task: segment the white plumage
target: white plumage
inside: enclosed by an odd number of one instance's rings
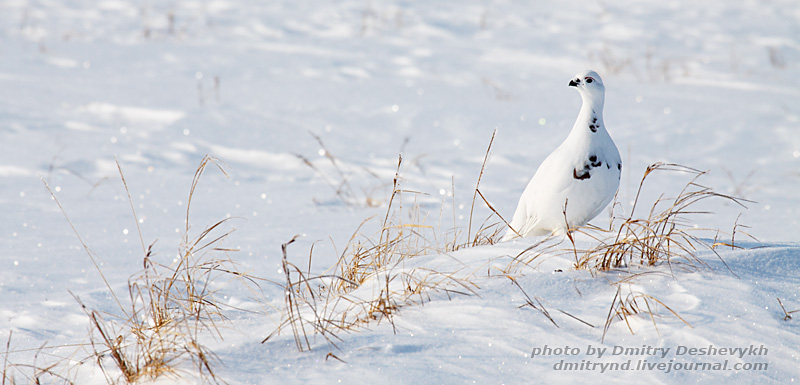
[[[583,225],[598,215],[612,200],[619,186],[622,164],[619,151],[607,131],[603,119],[603,112],[605,88],[602,80],[596,72],[589,70],[575,76],[568,84],[577,89],[582,99],[582,105],[576,121],[567,138],[541,164],[522,194],[510,225],[513,230],[509,229],[503,237],[503,241],[522,236],[533,236],[565,233],[568,229]]]

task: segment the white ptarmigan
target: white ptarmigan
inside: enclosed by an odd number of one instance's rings
[[[590,70],[576,75],[568,84],[576,88],[581,96],[582,105],[576,121],[567,138],[541,164],[522,194],[508,230],[502,240],[522,237],[565,233],[569,229],[583,225],[598,215],[612,200],[619,186],[622,164],[619,151],[607,131],[603,119],[603,113],[605,88],[602,80],[596,72]]]

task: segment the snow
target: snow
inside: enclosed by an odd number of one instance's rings
[[[222,298],[233,307],[220,327],[222,339],[204,336],[202,341],[221,359],[214,372],[227,383],[508,383],[555,382],[682,383],[689,382],[794,383],[798,377],[800,334],[797,318],[786,320],[777,299],[790,311],[800,309],[800,130],[798,63],[800,59],[800,14],[792,1],[693,2],[683,1],[558,2],[529,5],[505,1],[427,2],[423,1],[255,2],[236,0],[162,2],[114,0],[7,1],[0,4],[0,339],[10,342],[9,364],[45,366],[60,361],[59,373],[79,384],[107,383],[91,356],[89,319],[72,296],[104,314],[120,314],[103,278],[124,301],[129,278],[142,270],[142,245],[116,162],[122,167],[146,246],[154,242],[155,257],[169,264],[181,244],[192,177],[204,154],[223,160],[228,177],[211,166],[202,176],[191,202],[190,236],[228,216],[235,231],[222,243],[241,270],[264,279],[255,294],[233,283],[218,285]],[[573,270],[571,254],[553,253],[516,273],[517,287],[499,271],[536,239],[408,258],[395,272],[433,269],[474,283],[472,296],[433,291],[429,299],[353,333],[342,333],[336,349],[319,336],[311,338],[312,351],[298,352],[289,330],[261,344],[279,324],[284,301],[280,246],[297,234],[305,235],[288,248],[288,259],[305,270],[313,244],[312,272],[320,274],[332,265],[362,221],[385,214],[400,152],[403,156],[401,188],[430,195],[404,194],[406,208],[416,199],[429,225],[438,229],[467,228],[472,194],[492,132],[498,130],[480,190],[507,219],[535,168],[566,136],[581,101],[566,84],[574,72],[595,68],[606,82],[605,122],[625,162],[619,193],[622,211],[629,210],[645,166],[661,160],[709,171],[699,183],[752,201],[746,210],[728,202],[713,205],[714,214],[697,217],[697,225],[730,233],[736,218],[757,241],[737,233],[743,249],[716,248],[724,263],[711,251],[698,252],[710,269],[672,269],[663,265],[595,275]],[[768,363],[768,370],[678,371],[568,371],[552,369],[561,360],[592,360],[586,347],[671,348],[667,357],[605,356],[598,363],[651,362]],[[691,326],[659,306],[655,323],[645,313],[629,317],[632,334],[624,321],[615,321],[603,336],[603,327],[617,289],[608,283],[641,272],[622,292],[644,293],[665,303]],[[765,356],[676,355],[677,348],[750,347],[768,348]],[[641,201],[650,202],[686,178],[663,174],[645,189]],[[102,278],[42,181],[50,186],[83,241],[97,257]],[[580,355],[531,357],[534,348],[576,346]],[[559,327],[528,305],[521,289],[541,302]],[[347,174],[350,187],[344,200],[334,193],[339,170]],[[368,236],[378,232],[379,219],[372,219],[359,230]],[[33,372],[22,366],[12,371],[18,381]],[[198,380],[188,364],[183,382]],[[489,215],[479,200],[476,219]],[[603,214],[591,223],[604,226],[609,216]],[[593,241],[580,237],[578,247],[590,247]],[[365,285],[365,298],[379,290]],[[336,156],[337,168],[324,155]]]

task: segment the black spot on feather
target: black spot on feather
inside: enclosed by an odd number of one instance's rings
[[[573,171],[573,178],[577,180],[580,180],[589,179],[591,176],[588,170],[585,168],[579,171],[576,167]]]

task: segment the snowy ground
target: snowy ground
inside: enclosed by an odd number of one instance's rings
[[[747,210],[723,203],[697,224],[730,232],[737,217],[756,240],[740,237],[747,249],[720,252],[729,269],[711,252],[700,252],[712,269],[670,272],[666,266],[632,271],[648,273],[626,288],[656,297],[682,316],[691,327],[661,308],[656,330],[648,316],[634,316],[632,335],[624,322],[614,322],[602,342],[604,323],[616,289],[608,283],[616,277],[571,270],[569,256],[554,256],[517,278],[525,292],[542,300],[559,326],[524,304],[524,293],[505,277],[486,275],[536,240],[528,240],[412,259],[405,266],[462,272],[478,287],[474,296],[431,295],[430,303],[403,308],[393,321],[373,324],[360,333],[345,334],[334,353],[345,362],[325,358],[331,348],[318,337],[311,352],[297,352],[290,333],[260,344],[277,325],[284,294],[279,286],[265,282],[260,300],[232,286],[225,299],[240,307],[262,309],[261,313],[231,312],[231,322],[222,326],[224,340],[208,342],[221,361],[216,374],[229,383],[523,383],[585,380],[627,383],[682,383],[722,377],[730,383],[794,383],[800,375],[800,315],[785,321],[776,296],[791,310],[800,309],[800,83],[800,12],[793,1],[693,2],[689,1],[516,3],[505,1],[371,1],[309,2],[68,0],[59,2],[15,0],[0,2],[0,341],[11,341],[10,363],[44,366],[67,356],[76,361],[88,358],[89,322],[69,291],[93,308],[113,313],[115,306],[99,274],[41,180],[51,186],[85,243],[99,256],[103,273],[117,293],[125,293],[128,278],[142,268],[142,251],[127,196],[114,161],[120,160],[146,243],[167,261],[179,246],[191,179],[203,155],[212,154],[228,164],[230,177],[207,169],[191,202],[193,231],[229,216],[237,229],[224,245],[241,250],[228,255],[253,275],[280,282],[280,245],[299,233],[306,235],[289,248],[289,258],[304,267],[310,246],[316,242],[312,269],[318,273],[330,266],[362,220],[385,212],[399,153],[403,153],[403,188],[429,194],[418,198],[432,223],[465,229],[475,182],[492,132],[498,130],[480,188],[500,213],[510,218],[523,187],[543,158],[565,138],[581,101],[566,83],[576,73],[590,67],[602,74],[607,88],[605,120],[625,162],[619,198],[627,211],[645,167],[659,160],[711,171],[700,182],[721,192],[752,200]],[[722,371],[602,370],[563,371],[553,368],[561,361],[609,363],[730,362]],[[766,347],[768,354],[738,356],[677,354],[679,349],[711,347]],[[313,133],[338,160],[353,189],[343,202],[324,179],[338,177]],[[77,383],[106,383],[89,359],[65,374]],[[670,348],[664,357],[623,354],[609,357],[615,346]],[[676,181],[665,175],[642,196],[649,203]],[[578,355],[531,356],[536,348],[578,347]],[[734,364],[768,363],[767,370],[731,370]],[[607,355],[594,361],[588,346],[609,348]],[[557,310],[573,314],[596,327],[590,328]],[[322,173],[305,165],[297,154],[309,159]],[[371,235],[379,223],[369,222],[363,232]]]

